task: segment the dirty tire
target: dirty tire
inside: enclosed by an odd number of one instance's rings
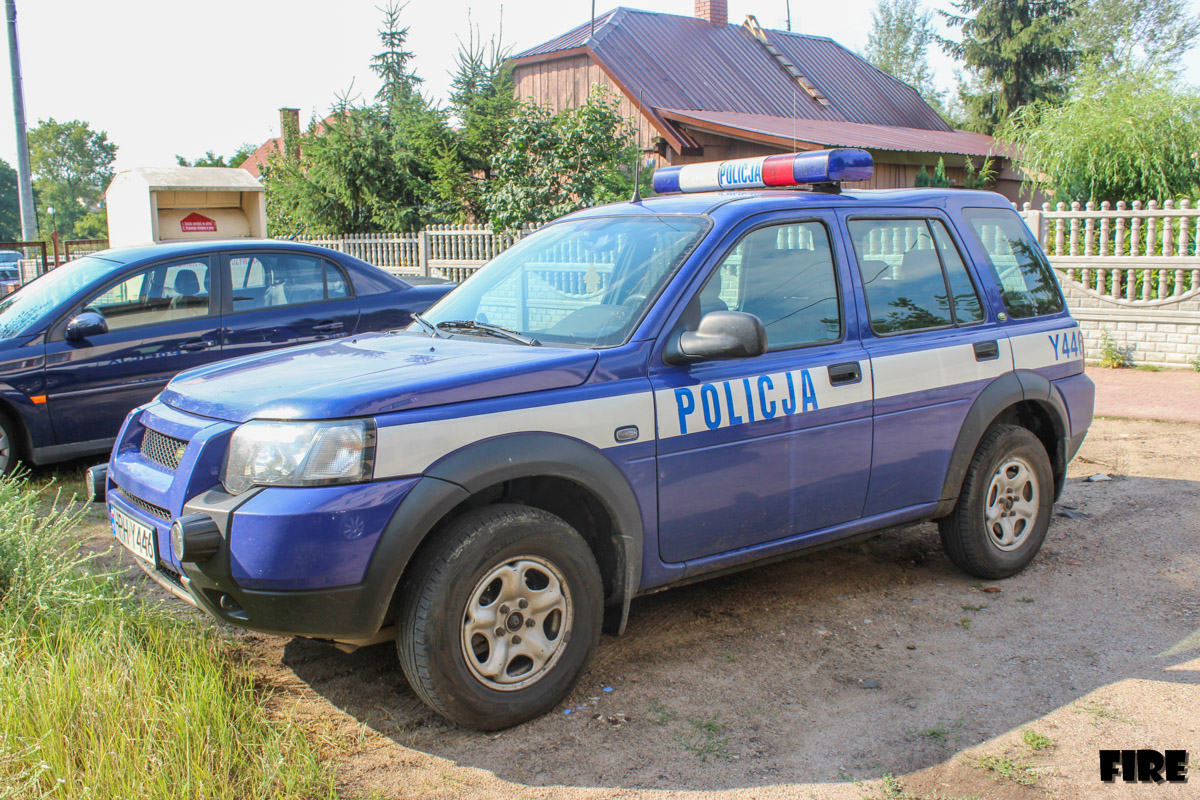
[[[0,476],[6,476],[13,473],[20,461],[16,428],[4,413],[0,413]]]
[[[520,505],[502,504],[475,509],[456,520],[423,550],[404,578],[398,610],[397,647],[402,668],[412,688],[431,708],[455,723],[481,730],[499,730],[530,720],[552,709],[568,694],[589,664],[597,645],[601,628],[603,588],[595,558],[583,538],[565,521],[545,511]]]
[[[959,568],[974,576],[991,579],[1008,577],[1018,572],[1031,562],[1043,543],[1052,513],[1054,486],[1050,462],[1041,441],[1025,428],[1009,425],[995,425],[986,432],[968,467],[957,504],[951,513],[938,521],[943,547],[948,556]]]

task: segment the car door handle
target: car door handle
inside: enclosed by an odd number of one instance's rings
[[[180,344],[180,349],[185,351],[194,352],[202,351],[214,345],[215,343],[208,341],[201,340],[199,341],[191,341]]]
[[[313,331],[319,333],[326,333],[339,331],[343,329],[344,325],[342,322],[327,322],[319,324],[313,326]]]
[[[977,342],[973,344],[976,361],[994,360],[999,358],[999,350],[997,341],[985,341],[983,342]]]
[[[861,382],[862,378],[861,366],[859,362],[850,362],[842,364],[830,365],[828,369],[830,384],[834,386],[841,385],[846,385]]]

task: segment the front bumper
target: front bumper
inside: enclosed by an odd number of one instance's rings
[[[274,634],[353,641],[372,640],[385,622],[396,583],[388,570],[370,569],[384,537],[402,543],[407,537],[398,509],[415,485],[432,479],[413,478],[340,486],[304,488],[258,488],[236,496],[226,494],[215,480],[233,424],[187,416],[156,403],[131,415],[121,433],[106,475],[106,502],[155,531],[155,563],[142,565],[160,585],[219,619],[243,627]],[[216,555],[200,563],[179,563],[170,547],[171,520],[190,513],[205,513],[215,521],[224,541]],[[147,427],[187,443],[176,469],[142,454],[142,438]]]

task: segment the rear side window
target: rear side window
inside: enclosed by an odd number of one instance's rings
[[[872,330],[881,335],[978,323],[983,319],[982,304],[966,270],[964,262],[944,226],[938,219],[856,219],[849,222],[848,227],[853,241],[865,292]]]
[[[988,263],[1001,289],[1003,301],[1010,316],[1014,318],[1024,318],[1058,313],[1063,310],[1063,300],[1052,270],[1041,249],[1015,211],[1007,209],[969,208],[962,211],[973,233],[988,257]]]

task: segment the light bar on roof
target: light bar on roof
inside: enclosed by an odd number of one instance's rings
[[[653,189],[657,193],[716,191],[726,189],[757,188],[868,180],[873,175],[873,158],[867,151],[853,148],[836,149],[715,162],[708,162],[668,167],[657,170],[653,177]]]

